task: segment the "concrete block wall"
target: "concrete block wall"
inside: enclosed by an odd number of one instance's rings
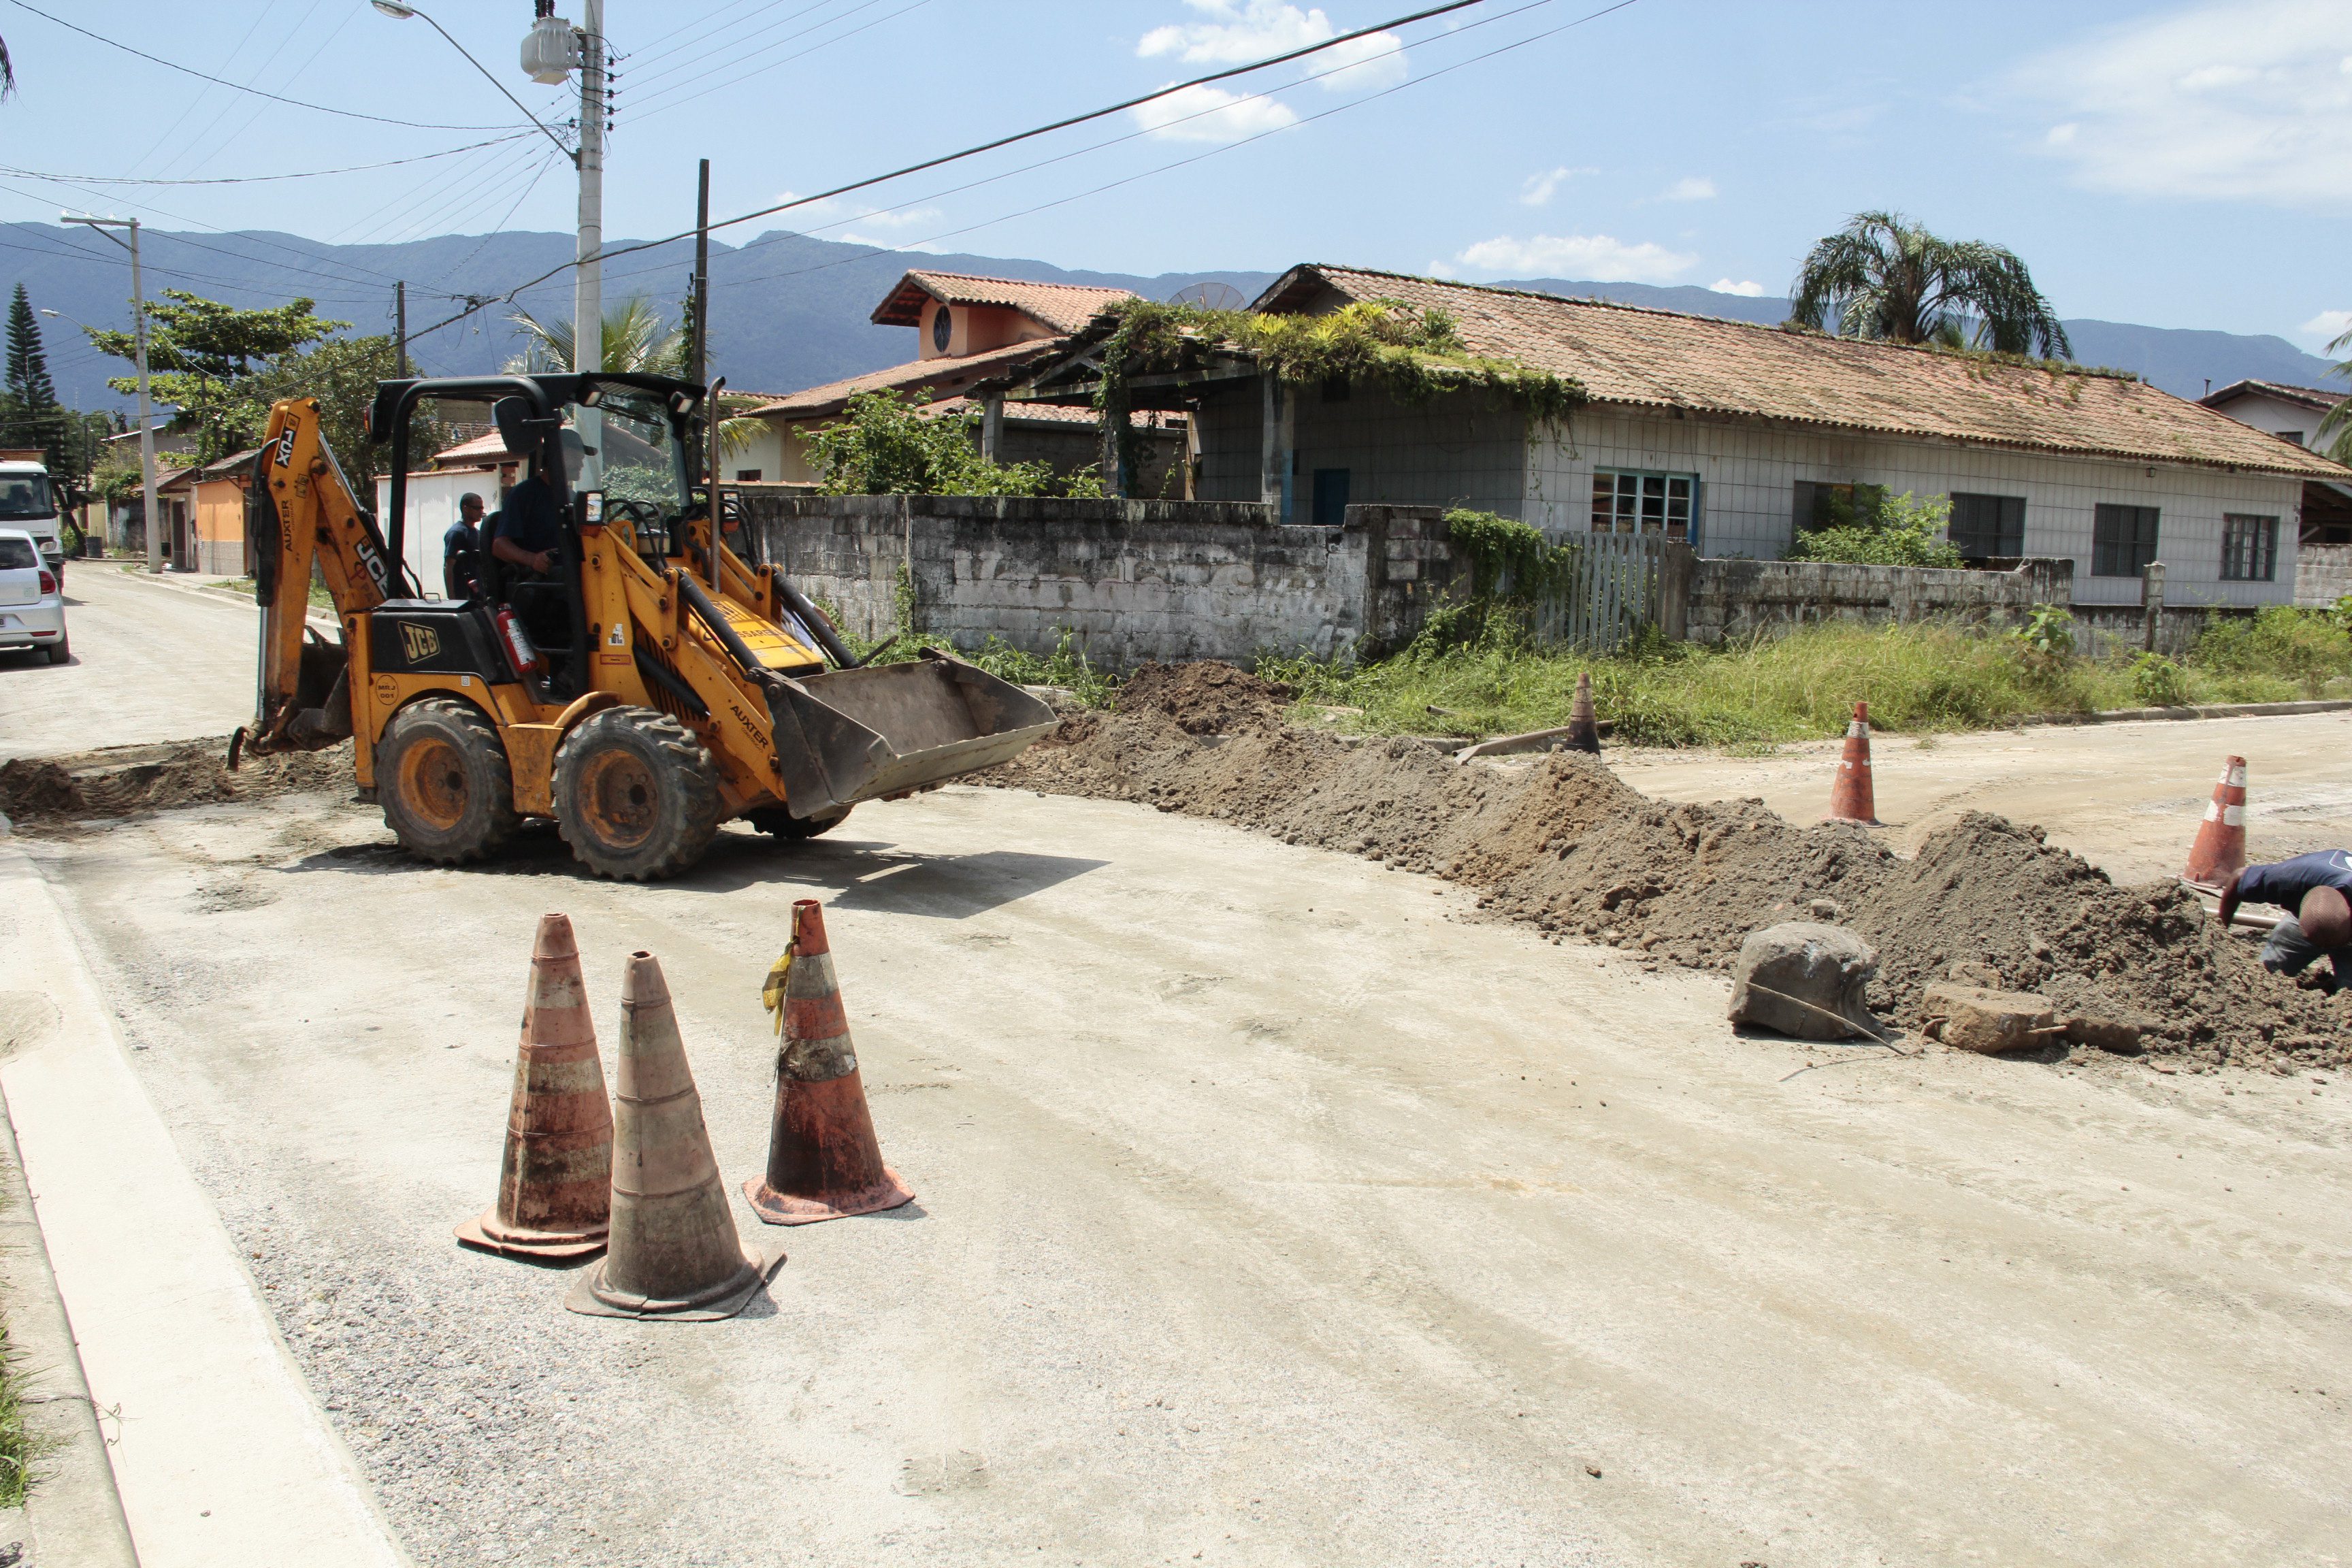
[[[2024,497],[2026,554],[2072,559],[2077,602],[2138,605],[2138,578],[2092,576],[2094,509],[2101,502],[2157,507],[2159,512],[2158,557],[2168,565],[2168,594],[2174,604],[2258,605],[2293,601],[2296,592],[2292,544],[2297,533],[2303,487],[2294,479],[2183,465],[2073,457],[1856,432],[1670,415],[1594,405],[1554,426],[1538,426],[1528,445],[1526,521],[1557,534],[1589,531],[1592,473],[1597,468],[1695,473],[1701,479],[1700,552],[1708,556],[1777,559],[1793,542],[1795,482],[1871,483],[1927,498],[1959,491]],[[2233,582],[2221,579],[2223,514],[2267,515],[2279,519],[2280,560],[2273,582]]]
[[[2326,607],[2352,592],[2352,544],[2305,544],[2300,547],[2295,564],[2294,602],[2300,606]]]
[[[1692,563],[1686,637],[1709,647],[1829,620],[1894,623],[1935,618],[1971,625],[2004,626],[2022,622],[2035,603],[2067,603],[2065,562],[2031,562],[2011,571],[1968,571],[1819,563],[1701,558]]]
[[[1274,524],[1260,504],[890,496],[751,499],[746,518],[766,552],[805,593],[837,608],[846,627],[870,638],[898,629],[901,567],[912,590],[916,630],[970,652],[994,637],[1028,653],[1049,654],[1067,632],[1094,661],[1121,669],[1150,659],[1223,658],[1245,665],[1263,653],[1334,656],[1408,640],[1452,574],[1442,515],[1436,509],[1357,507],[1340,530]]]

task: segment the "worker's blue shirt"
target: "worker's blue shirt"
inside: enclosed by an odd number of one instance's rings
[[[2241,900],[2273,905],[2294,913],[2299,910],[2303,899],[2316,887],[2333,887],[2352,899],[2352,851],[2339,850],[2310,852],[2276,863],[2247,867],[2238,877],[2237,892]]]
[[[445,559],[462,551],[478,551],[481,547],[480,537],[476,528],[461,521],[450,526],[444,535],[444,550]]]
[[[535,475],[513,486],[504,495],[495,537],[513,541],[520,549],[530,552],[556,551],[562,541],[562,507],[549,486]]]

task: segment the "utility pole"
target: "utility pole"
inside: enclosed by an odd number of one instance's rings
[[[690,350],[686,379],[698,384],[705,384],[707,374],[707,334],[709,304],[709,161],[706,158],[699,161],[696,254],[692,292],[692,317],[689,331]],[[716,418],[716,410],[711,410],[709,417]]]
[[[574,372],[587,374],[603,370],[601,279],[602,186],[606,106],[606,39],[604,24],[604,0],[584,0],[581,44],[578,173],[578,205],[574,317]],[[601,483],[601,452],[593,450],[584,457],[579,484],[581,489],[598,489]],[[580,410],[581,435],[588,448],[601,448],[600,423],[592,409]]]
[[[126,227],[131,272],[142,482],[143,526],[147,568],[152,574],[162,573],[154,446],[151,412],[147,325],[145,317],[137,219],[103,218],[61,214],[61,222],[89,226],[119,244],[126,243],[109,231]]]
[[[409,377],[410,372],[407,342],[404,279],[395,283],[396,347],[396,377],[404,380]]]

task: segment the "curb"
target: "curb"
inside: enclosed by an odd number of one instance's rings
[[[2076,725],[2133,721],[2190,721],[2261,716],[2290,716],[2352,710],[2352,700],[2319,700],[2286,702],[2223,704],[2200,707],[2168,707],[2113,710],[2082,713],[2055,713],[2021,720],[2018,725]]]
[[[30,1535],[27,1560],[45,1568],[139,1568],[99,1420],[36,1215],[12,1122],[0,1115],[0,1307],[5,1307],[9,1351],[25,1370],[24,1425],[41,1452],[23,1512]]]
[[[409,1568],[409,1560],[357,1465],[304,1379],[214,1206],[182,1161],[170,1130],[136,1074],[86,958],[88,933],[21,847],[0,842],[0,926],[17,972],[38,976],[55,1021],[0,1060],[0,1078],[37,1220],[90,1393],[117,1434],[106,1456],[142,1568]]]

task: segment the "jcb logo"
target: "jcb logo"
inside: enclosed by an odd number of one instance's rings
[[[442,643],[436,631],[430,627],[415,624],[404,624],[401,626],[406,660],[413,666],[438,655]]]

